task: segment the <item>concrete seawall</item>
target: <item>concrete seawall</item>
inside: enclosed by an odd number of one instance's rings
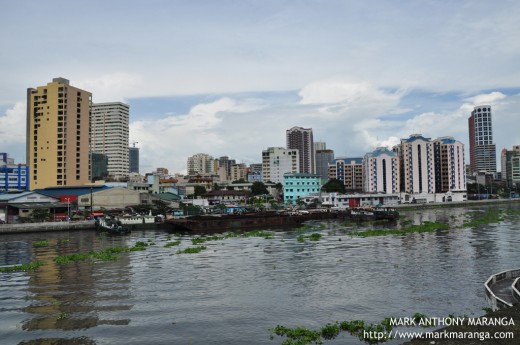
[[[64,222],[52,222],[34,223],[12,224],[0,224],[0,234],[24,233],[33,232],[61,231],[74,230],[91,230],[95,229],[95,223],[92,219],[92,221]]]

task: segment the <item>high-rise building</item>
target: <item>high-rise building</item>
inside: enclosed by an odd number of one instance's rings
[[[104,154],[108,157],[108,172],[110,177],[117,179],[126,178],[129,174],[129,105],[119,102],[109,102],[107,103],[96,103],[92,105],[91,118],[91,148],[92,152]]]
[[[370,193],[377,193],[381,192],[390,194],[399,192],[399,160],[396,153],[384,147],[380,147],[372,152],[366,154],[363,160],[363,191]]]
[[[90,127],[91,93],[69,85],[69,80],[62,78],[55,78],[48,85],[27,89],[27,105],[26,148],[27,165],[31,167],[30,189],[44,188],[54,186],[76,186],[85,184],[90,181]]]
[[[134,146],[133,147],[129,147],[129,173],[139,173],[139,148],[138,148]]]
[[[187,169],[188,175],[195,175],[200,174],[202,175],[216,172],[215,163],[213,157],[207,154],[199,153],[187,158]]]
[[[284,175],[286,173],[298,173],[300,164],[298,150],[296,149],[286,149],[282,147],[272,147],[262,151],[262,170],[263,182],[283,183]]]
[[[464,146],[461,142],[456,140],[452,137],[441,137],[433,141],[434,147],[435,171],[435,193],[458,192],[467,191],[466,184]]]
[[[300,173],[308,173],[315,174],[315,151],[313,139],[313,133],[312,129],[308,129],[300,127],[294,127],[286,131],[286,135],[287,149],[291,150],[293,149],[297,149],[299,153],[299,167]]]
[[[398,154],[400,161],[400,182],[401,184],[400,191],[407,193],[435,193],[435,172],[434,147],[430,138],[426,138],[419,134],[413,134],[407,139],[401,139],[401,143],[397,148]]]
[[[502,179],[506,181],[508,187],[516,189],[516,185],[520,183],[520,145],[515,145],[512,150],[503,149],[501,153],[502,171]]]
[[[473,173],[484,172],[491,174],[496,175],[496,147],[493,141],[492,120],[491,106],[487,105],[475,107],[468,120],[469,134],[470,158],[470,166]]]
[[[320,175],[321,180],[322,179],[327,179],[328,177],[329,164],[334,160],[334,150],[324,149],[322,150],[316,150],[315,154],[316,164],[316,174]]]
[[[361,192],[363,188],[363,158],[338,158],[333,160],[331,164],[329,164],[329,178],[333,178],[342,181],[344,185],[347,192]]]

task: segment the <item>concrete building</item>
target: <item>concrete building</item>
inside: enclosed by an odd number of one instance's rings
[[[129,105],[119,102],[109,102],[107,103],[96,103],[92,105],[91,118],[91,142],[92,152],[104,154],[108,156],[108,172],[110,177],[116,179],[127,178],[129,174]]]
[[[341,181],[344,183],[346,191],[351,192],[362,191],[363,187],[363,158],[338,158],[333,160],[331,164],[329,164],[329,178],[333,178]]]
[[[254,164],[250,164],[248,171],[247,180],[249,182],[261,182],[263,181],[262,172],[262,164],[260,163],[252,163]]]
[[[283,180],[284,202],[286,205],[291,204],[296,204],[304,197],[313,194],[319,194],[321,187],[321,181],[320,176],[316,174],[300,173],[287,173],[283,175]]]
[[[412,194],[429,193],[435,193],[435,163],[434,146],[430,138],[426,138],[419,134],[413,134],[407,139],[401,139],[401,142],[397,149],[400,162],[400,180],[401,186],[399,191]]]
[[[385,147],[380,147],[372,152],[366,154],[363,160],[363,191],[369,193],[387,193],[391,194],[399,192],[400,183],[399,164],[399,159],[396,153]]]
[[[24,164],[15,164],[14,159],[10,158],[7,153],[0,153],[0,194],[5,193],[16,191],[25,191],[29,190],[29,172],[30,170],[28,166]]]
[[[236,181],[242,179],[245,181],[247,177],[247,167],[244,163],[240,163],[238,164],[234,164],[230,166],[230,171],[229,180],[232,181]]]
[[[51,186],[78,186],[90,182],[90,127],[91,93],[72,86],[66,78],[55,78],[48,85],[27,89],[26,162],[30,169],[30,190]]]
[[[466,192],[467,188],[466,186],[465,163],[464,146],[461,142],[456,140],[452,137],[442,137],[433,141],[434,146],[435,164],[435,193],[445,193],[450,191],[455,192]]]
[[[300,127],[294,127],[286,131],[286,146],[288,150],[297,149],[299,153],[299,172],[304,173],[315,173],[315,151],[313,139],[313,133],[312,129],[308,129]]]
[[[322,150],[316,150],[315,154],[316,162],[316,173],[323,179],[328,179],[329,165],[333,162],[334,158],[334,150],[324,149]]]
[[[469,134],[470,158],[470,166],[473,173],[482,172],[490,173],[496,176],[497,169],[496,158],[496,147],[493,141],[492,118],[491,106],[487,105],[475,107],[468,120]]]
[[[298,173],[300,165],[298,149],[286,149],[282,147],[272,147],[262,151],[262,168],[263,182],[283,183],[285,173]]]
[[[520,145],[515,145],[512,150],[503,149],[501,153],[502,179],[506,181],[506,185],[510,188],[515,188],[520,182]]]
[[[214,160],[212,156],[204,153],[199,153],[192,156],[188,157],[187,164],[187,169],[188,175],[209,174],[216,173],[217,171],[215,168]]]

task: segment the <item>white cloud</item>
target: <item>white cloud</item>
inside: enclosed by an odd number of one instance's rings
[[[122,101],[126,98],[137,95],[142,91],[140,89],[143,85],[143,78],[138,75],[125,72],[116,72],[114,73],[102,75],[94,79],[77,80],[76,82],[71,81],[71,84],[79,88],[83,89],[92,93],[93,102],[96,103]]]
[[[16,161],[23,162],[25,158],[26,118],[26,107],[24,102],[17,102],[12,108],[8,109],[4,115],[0,117],[0,151],[9,153],[10,157],[14,158]]]
[[[486,105],[492,105],[502,100],[507,97],[503,93],[495,91],[487,94],[480,94],[466,99],[466,101],[471,103],[473,106]]]

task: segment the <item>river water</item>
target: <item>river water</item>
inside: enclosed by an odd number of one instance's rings
[[[277,325],[318,329],[330,322],[356,319],[378,323],[388,316],[407,317],[418,312],[432,317],[461,316],[480,317],[486,304],[483,283],[492,273],[520,267],[520,213],[507,215],[500,223],[468,228],[457,228],[463,221],[483,214],[488,207],[401,211],[401,222],[439,221],[451,224],[452,230],[362,238],[348,235],[349,231],[359,231],[383,225],[360,225],[339,221],[309,222],[304,230],[276,230],[274,239],[255,237],[237,237],[203,243],[208,249],[195,254],[178,254],[177,250],[192,247],[190,235],[173,235],[159,229],[137,230],[126,236],[101,236],[93,231],[37,233],[0,236],[0,266],[40,261],[46,263],[35,271],[0,273],[0,337],[2,344],[239,344],[279,344],[285,339],[277,336],[270,340],[271,329]],[[133,246],[138,240],[150,243],[146,250],[119,254],[117,261],[77,262],[65,265],[55,264],[54,258],[61,255],[94,251],[110,247]],[[338,338],[325,344],[363,344],[356,338],[342,332]],[[322,233],[322,240],[300,243],[297,239],[299,234]],[[181,242],[180,246],[165,248],[165,244],[178,238]],[[520,209],[518,204],[492,207]],[[47,245],[35,246],[40,240],[49,240]],[[399,344],[405,340],[394,340],[389,344]]]

